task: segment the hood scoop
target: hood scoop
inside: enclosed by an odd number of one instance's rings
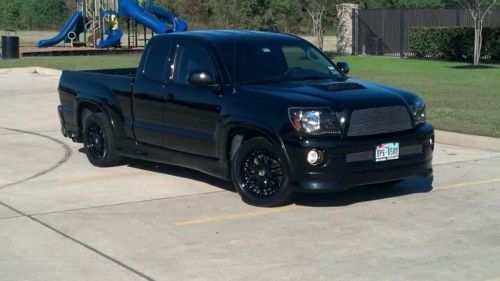
[[[357,90],[366,89],[365,87],[357,83],[348,82],[346,83],[336,83],[325,85],[322,86],[324,90],[331,91],[335,92],[340,91]]]

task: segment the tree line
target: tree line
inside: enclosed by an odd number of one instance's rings
[[[188,20],[192,29],[215,28],[265,29],[300,34],[311,34],[313,25],[309,16],[298,0],[155,0],[156,3],[172,10],[179,16]],[[75,6],[73,0],[0,0],[0,29],[28,29],[32,30],[57,29],[66,21],[69,14]],[[455,0],[361,0],[347,1],[331,0],[328,4],[324,17],[326,32],[332,34],[335,30],[335,19],[336,11],[335,6],[340,2],[351,2],[358,3],[363,8],[432,8],[454,6]]]
[[[21,29],[30,30],[53,29],[57,29],[67,20],[68,14],[68,9],[64,0],[0,0],[0,28],[5,29]]]
[[[308,34],[312,33],[313,24],[303,2],[314,2],[316,1],[284,0],[165,0],[155,0],[159,4],[172,10],[178,15],[187,18],[193,28],[229,28],[262,29],[273,30],[291,33]],[[456,6],[456,0],[353,0],[349,1],[333,0],[326,0],[326,10],[323,18],[327,33],[335,33],[336,5],[343,2],[355,3],[366,9],[375,8],[439,8]]]

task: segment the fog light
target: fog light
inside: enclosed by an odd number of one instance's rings
[[[314,166],[315,166],[319,165],[323,163],[324,157],[323,152],[315,149],[308,152],[307,159],[308,163]]]

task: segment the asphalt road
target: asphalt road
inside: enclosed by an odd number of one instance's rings
[[[303,195],[294,205],[272,209],[255,208],[242,203],[230,184],[190,170],[138,161],[117,168],[99,169],[90,165],[81,151],[82,146],[60,136],[56,107],[58,100],[56,89],[58,76],[22,73],[18,74],[0,74],[0,281],[113,280],[455,280],[500,280],[500,153],[483,150],[438,144],[436,149],[434,178],[413,178],[391,188],[383,185],[356,188],[342,193],[327,195]]]

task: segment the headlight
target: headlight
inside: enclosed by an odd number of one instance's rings
[[[336,114],[332,110],[328,108],[289,108],[289,116],[292,124],[295,129],[299,132],[308,134],[313,135],[341,135],[341,125]]]
[[[415,126],[422,124],[424,124],[426,121],[426,108],[425,104],[423,100],[419,100],[414,103],[414,104],[410,106],[415,122]]]

